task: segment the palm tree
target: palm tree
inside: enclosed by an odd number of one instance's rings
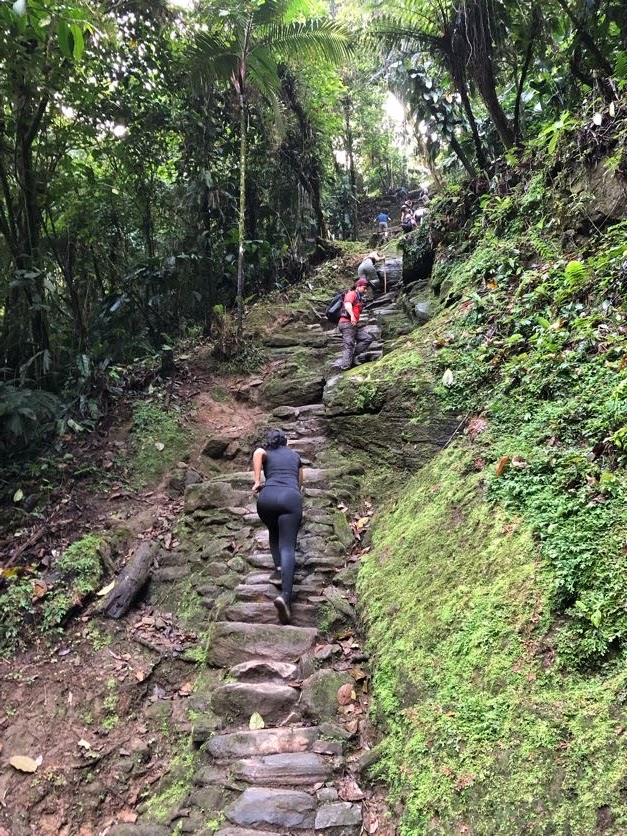
[[[333,63],[341,62],[348,55],[348,39],[345,30],[338,24],[330,20],[304,20],[309,8],[308,0],[229,0],[228,9],[218,8],[218,3],[212,0],[206,10],[218,20],[209,31],[198,35],[195,46],[196,72],[201,85],[206,86],[218,81],[231,82],[237,96],[240,123],[238,240],[237,293],[237,322],[238,338],[243,333],[244,252],[247,144],[247,113],[249,88],[255,88],[271,103],[276,106],[281,87],[278,60],[288,62],[292,57],[320,59]]]

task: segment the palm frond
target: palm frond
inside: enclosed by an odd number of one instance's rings
[[[259,46],[252,50],[248,58],[248,73],[255,85],[263,95],[269,98],[275,97],[280,85],[277,67],[277,63],[270,49],[265,46]]]
[[[202,88],[206,88],[216,81],[228,81],[238,69],[241,60],[236,50],[237,44],[229,42],[217,35],[210,33],[203,33],[197,37],[191,56],[191,73],[194,86]]]
[[[273,24],[265,29],[260,39],[263,44],[268,46],[276,53],[285,52],[292,55],[304,55],[315,58],[321,58],[335,65],[347,60],[351,52],[351,46],[347,32],[344,28],[333,21],[327,20],[314,20],[285,25]]]

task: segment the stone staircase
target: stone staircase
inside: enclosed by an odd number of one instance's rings
[[[169,824],[118,825],[109,836],[162,836],[179,833],[225,836],[275,836],[320,834],[354,836],[366,831],[362,803],[366,794],[358,787],[359,773],[352,750],[360,730],[362,686],[350,673],[364,659],[356,642],[337,640],[354,626],[354,584],[357,566],[349,551],[354,537],[343,511],[359,493],[358,472],[329,454],[324,404],[276,406],[269,422],[286,430],[290,445],[301,454],[305,468],[304,515],[299,537],[291,626],[279,626],[273,600],[278,591],[271,581],[272,562],[266,532],[256,515],[250,471],[227,473],[187,489],[185,501],[187,523],[194,528],[198,549],[193,559],[194,585],[211,624],[206,649],[207,678],[201,677],[193,702],[193,743],[199,748],[191,792],[171,815]],[[368,327],[373,341],[357,363],[380,358],[387,325],[400,317],[395,302],[401,275],[400,258],[387,265],[388,292],[368,305]],[[326,335],[326,358],[339,356],[341,344],[334,331],[315,330]]]

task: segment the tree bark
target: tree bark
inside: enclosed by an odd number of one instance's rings
[[[237,292],[236,298],[237,312],[237,336],[240,341],[243,335],[243,305],[244,283],[244,251],[245,229],[246,189],[246,152],[247,148],[246,123],[246,107],[243,85],[239,92],[240,121],[239,188],[238,231]]]
[[[353,148],[353,137],[350,122],[351,99],[347,96],[344,100],[345,130],[346,150],[349,167],[349,179],[352,203],[351,210],[352,240],[357,240],[358,231],[357,208],[356,179],[355,166]]]
[[[111,618],[118,619],[126,613],[137,596],[143,589],[151,573],[154,561],[160,550],[159,544],[153,541],[143,541],[136,550],[132,558],[116,581],[115,587],[109,594],[103,606],[103,613]]]

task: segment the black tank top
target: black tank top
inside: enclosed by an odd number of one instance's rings
[[[301,460],[300,455],[293,450],[285,446],[277,448],[272,448],[265,450],[266,454],[263,464],[263,469],[266,480],[265,486],[276,486],[289,487],[299,490],[298,475],[301,464]]]

